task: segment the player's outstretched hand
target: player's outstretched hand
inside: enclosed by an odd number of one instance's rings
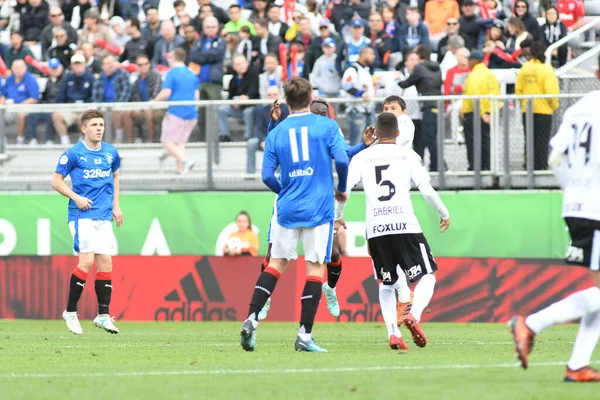
[[[347,199],[346,193],[337,190],[336,189],[334,198],[340,203],[345,203]]]
[[[373,126],[367,126],[364,131],[362,137],[363,143],[364,143],[366,147],[368,147],[374,143],[376,139],[375,134],[375,130]]]
[[[113,220],[117,222],[116,223],[117,227],[120,227],[123,223],[123,214],[119,207],[114,207],[113,210]]]
[[[444,219],[440,217],[440,232],[442,233],[446,231],[449,227],[451,223],[451,221],[449,218],[445,220]]]
[[[93,201],[87,198],[80,196],[79,196],[75,199],[75,203],[77,207],[81,210],[86,211],[90,209],[93,202]]]
[[[342,227],[345,229],[347,229],[346,222],[345,223],[344,219],[340,218],[334,222],[334,230],[337,231]]]
[[[281,112],[280,105],[278,101],[278,99],[276,99],[273,104],[270,111],[270,114],[272,121],[278,121],[281,116]]]

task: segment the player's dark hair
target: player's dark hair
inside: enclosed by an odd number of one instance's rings
[[[239,32],[244,33],[250,35],[251,35],[251,31],[249,27],[247,26],[242,26],[239,30]]]
[[[269,57],[274,58],[279,64],[279,56],[277,54],[273,53],[268,53],[265,57],[265,59]]]
[[[88,121],[95,118],[100,118],[104,119],[104,113],[101,111],[97,109],[90,109],[85,111],[81,114],[80,119],[81,126],[86,126]]]
[[[177,0],[173,2],[173,8],[176,8],[182,5],[185,7],[185,2],[182,0]]]
[[[138,18],[136,17],[131,17],[128,19],[130,22],[131,26],[137,28],[138,31],[141,30],[141,24]]]
[[[284,91],[285,97],[291,111],[301,110],[308,107],[311,101],[312,93],[312,86],[309,81],[300,77],[295,77],[284,84]]]
[[[533,41],[530,46],[529,48],[532,58],[539,60],[542,64],[546,62],[546,58],[545,54],[546,46],[543,42],[539,41]]]
[[[383,105],[388,104],[394,103],[398,103],[403,111],[406,110],[406,102],[399,96],[395,95],[391,95],[391,96],[386,97],[383,102]]]
[[[240,6],[236,4],[233,4],[229,6],[228,10],[230,10],[236,8],[241,10],[241,7]]]
[[[421,14],[421,12],[419,8],[417,7],[409,7],[405,10],[408,12],[408,11],[415,12]]]
[[[396,138],[398,131],[398,121],[395,115],[391,113],[384,112],[378,116],[375,127],[377,134],[380,139],[387,139]]]
[[[185,62],[186,57],[186,53],[184,49],[180,47],[174,49],[172,55],[173,59],[178,62]]]
[[[236,221],[239,216],[244,216],[248,219],[249,225],[249,229],[252,229],[252,223],[251,218],[248,212],[244,210],[241,210],[236,216]]]
[[[329,106],[328,102],[323,98],[317,97],[318,98],[314,98],[310,107],[312,114],[324,115],[319,112],[319,107],[320,105],[325,107],[326,111],[326,115],[323,116],[330,117]]]
[[[417,45],[414,50],[414,51],[418,56],[420,60],[429,60],[431,57],[431,52],[432,54],[430,47],[420,44],[422,45]]]
[[[264,18],[259,18],[254,21],[255,24],[260,26],[264,28],[268,28],[268,20]]]

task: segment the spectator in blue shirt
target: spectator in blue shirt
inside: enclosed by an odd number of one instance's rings
[[[22,60],[14,60],[12,64],[12,75],[5,80],[4,84],[0,89],[0,104],[34,104],[39,102],[40,95],[38,85],[35,78],[31,73],[27,71],[27,64]],[[5,122],[10,124],[14,122],[16,125],[18,135],[17,140],[17,144],[23,144],[24,142],[27,113],[10,113],[5,115]]]
[[[166,151],[177,160],[177,174],[185,174],[193,168],[194,162],[186,158],[185,146],[197,122],[198,115],[196,106],[173,106],[169,107],[162,124],[161,141]],[[186,51],[181,48],[176,48],[171,55],[170,64],[171,68],[166,75],[160,92],[153,101],[191,101],[198,100],[199,95],[198,88],[198,76],[185,65]]]
[[[393,52],[402,52],[405,47],[413,48],[421,44],[431,47],[431,44],[429,34],[429,30],[425,24],[421,20],[421,14],[418,8],[414,7],[409,7],[406,11],[406,15],[407,23],[396,28],[394,35]]]
[[[254,124],[253,137],[249,138],[246,143],[247,151],[247,174],[253,174],[256,172],[256,151],[264,151],[265,142],[267,135],[268,126],[271,119],[271,110],[272,104],[268,104],[266,105],[259,105],[254,110]],[[280,98],[280,90],[278,86],[269,86],[267,89],[267,98],[273,102]],[[278,121],[284,120],[289,114],[289,110],[286,104],[281,103],[280,106],[281,114]]]
[[[107,55],[102,58],[101,66],[102,70],[99,78],[94,83],[92,94],[92,101],[97,103],[108,102],[106,103],[119,102],[129,102],[131,97],[132,86],[127,72],[117,67],[117,63],[115,57],[111,55]],[[113,126],[115,130],[115,138],[117,142],[122,142],[124,130],[123,118],[126,113],[113,110],[112,116]]]
[[[72,72],[67,74],[63,80],[56,99],[56,103],[88,103],[92,101],[92,91],[95,80],[92,73],[86,70],[86,60],[83,54],[76,54],[71,57],[71,68]],[[68,127],[74,125],[78,125],[78,113],[74,112],[56,112],[52,114],[52,122],[55,130],[59,136],[62,144],[67,145],[70,143],[68,135]]]
[[[161,90],[162,80],[160,73],[152,69],[148,56],[144,54],[137,55],[136,64],[138,68],[138,77],[133,84],[131,102],[146,102],[152,100],[158,95]],[[155,137],[155,130],[154,121],[155,111],[150,109],[126,112],[124,119],[126,134],[130,143],[134,142],[134,126],[136,121],[143,120],[148,130],[148,142],[153,144]]]
[[[169,64],[167,57],[172,53],[174,49],[178,47],[185,42],[183,38],[177,35],[176,28],[171,20],[166,20],[162,22],[160,30],[162,36],[155,42],[152,60],[152,65],[154,68],[158,65],[168,66]]]

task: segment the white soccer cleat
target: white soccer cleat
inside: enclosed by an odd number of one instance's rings
[[[119,333],[119,329],[114,325],[114,317],[111,317],[107,314],[101,314],[103,315],[99,315],[93,320],[93,324],[97,327],[103,329],[108,332],[112,334],[116,334]]]
[[[258,315],[258,321],[266,320],[268,312],[270,309],[271,303],[271,299],[269,298],[261,310]]]
[[[79,322],[77,312],[69,312],[65,310],[62,315],[63,318],[66,323],[67,327],[69,330],[71,332],[80,336],[83,332],[82,328]]]
[[[340,309],[335,288],[330,288],[327,282],[325,282],[322,287],[322,290],[325,295],[327,302],[327,307],[330,314],[331,315],[336,318],[340,316]]]

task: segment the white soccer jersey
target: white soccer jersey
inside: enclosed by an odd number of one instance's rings
[[[550,142],[553,152],[566,153],[566,158],[563,162],[565,176],[562,184],[564,192],[563,197],[563,209],[562,216],[567,217],[575,217],[600,221],[600,115],[598,111],[600,102],[600,91],[595,91],[590,93],[568,109],[564,114],[562,123],[557,133]]]
[[[413,139],[414,139],[415,127],[413,121],[407,114],[403,114],[397,118],[398,121],[399,135],[395,143],[400,146],[405,147],[412,149]]]
[[[391,144],[381,144],[367,148],[353,157],[350,164],[347,186],[349,190],[362,181],[366,199],[366,233],[367,239],[386,235],[412,233],[422,233],[421,228],[414,211],[410,196],[411,180],[417,186],[424,182],[429,182],[430,178],[419,155],[411,149]]]

